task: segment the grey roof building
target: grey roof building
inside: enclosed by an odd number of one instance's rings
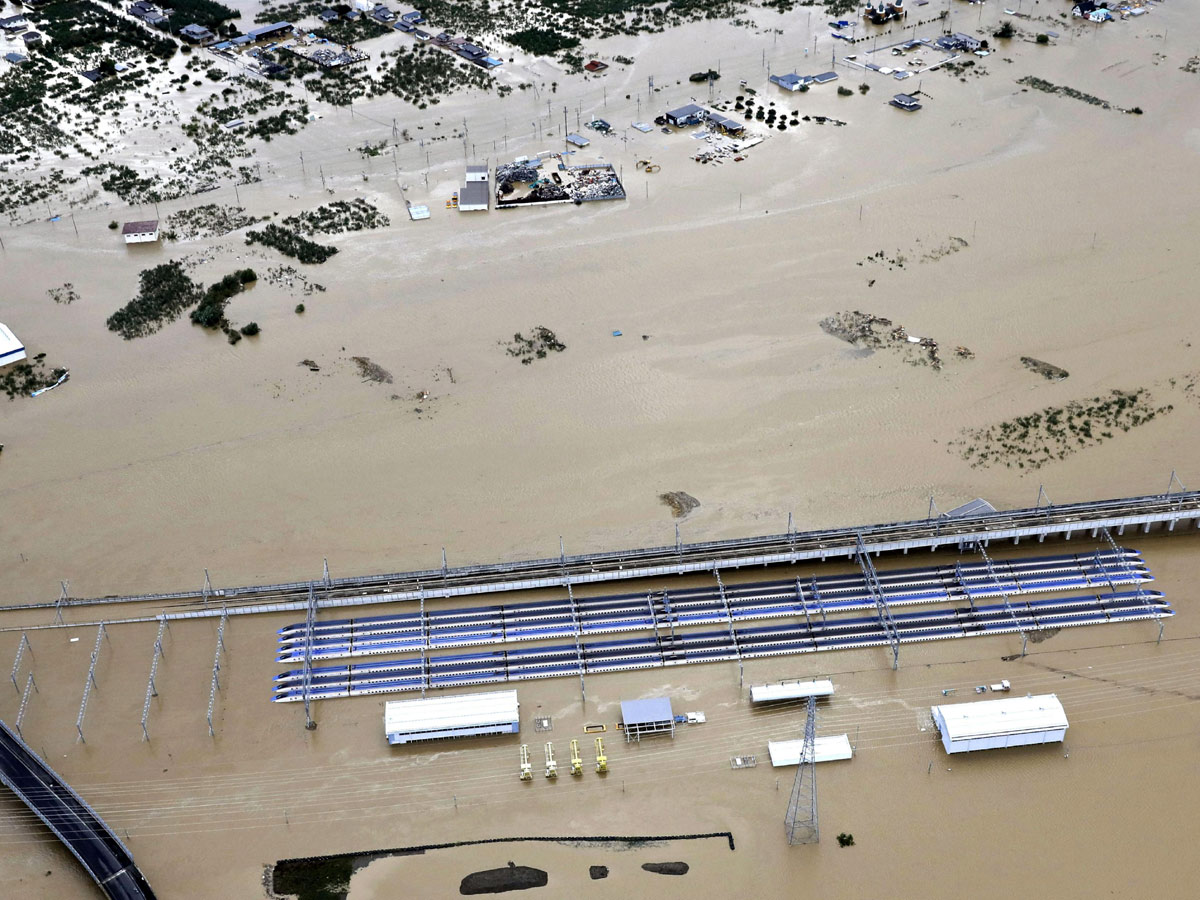
[[[705,118],[705,110],[697,104],[689,104],[682,107],[668,111],[664,114],[667,122],[677,127],[693,124],[697,124]]]
[[[621,702],[621,711],[626,741],[640,740],[642,736],[661,733],[669,733],[673,738],[675,729],[674,718],[669,698],[661,697]]]

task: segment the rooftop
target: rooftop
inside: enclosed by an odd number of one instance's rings
[[[143,234],[152,232],[158,229],[159,224],[159,220],[145,220],[125,223],[122,228],[122,235],[133,234]]]
[[[621,708],[622,720],[626,728],[636,725],[672,721],[674,716],[669,698],[662,697],[628,701],[621,701]]]
[[[944,705],[932,707],[936,718],[940,718],[944,736],[953,741],[959,741],[1068,728],[1068,722],[1063,707],[1055,694],[1042,695]]]

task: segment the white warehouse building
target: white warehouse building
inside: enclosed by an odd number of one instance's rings
[[[423,741],[463,737],[519,733],[519,705],[516,690],[387,702],[385,706],[385,734],[389,743],[393,745]]]
[[[951,753],[1049,743],[1063,741],[1069,724],[1063,708],[1055,694],[1042,695],[934,706],[931,710],[933,720],[940,733],[946,752]]]

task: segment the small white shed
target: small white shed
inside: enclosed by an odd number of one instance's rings
[[[933,720],[940,733],[947,753],[1062,742],[1069,724],[1063,708],[1055,694],[1042,695],[934,706],[931,710]]]
[[[159,224],[158,219],[125,223],[122,228],[122,235],[126,244],[145,242],[153,242],[159,240]]]

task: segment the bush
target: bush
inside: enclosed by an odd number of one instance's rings
[[[992,34],[994,38],[1009,39],[1013,37],[1015,33],[1015,30],[1010,20],[1005,20],[1000,26],[997,31]]]
[[[1045,33],[1036,35],[1036,43],[1045,45],[1049,43],[1049,36]]]
[[[247,268],[242,270],[238,274],[238,278],[243,285],[257,281],[257,276],[253,269]]]
[[[231,329],[227,334],[229,344],[235,345],[242,339],[242,335],[236,330]]]
[[[275,224],[269,224],[261,231],[249,231],[246,236],[246,245],[257,243],[272,247],[284,254],[298,259],[301,263],[316,264],[323,263],[338,252],[336,247],[322,245],[307,239],[290,230]]]
[[[242,335],[249,336],[253,336],[260,333],[260,326],[255,322],[249,322],[240,329]]]
[[[295,310],[294,310],[296,314],[301,314],[305,312],[305,303],[300,303],[296,305]]]
[[[127,340],[152,334],[168,323],[175,320],[185,310],[201,300],[201,286],[194,283],[178,261],[171,261],[140,272],[140,293],[127,304],[110,316],[106,322],[108,329],[119,334]]]
[[[114,220],[109,222],[108,228],[111,230],[116,230],[119,226],[117,221]]]
[[[536,55],[551,55],[561,50],[570,49],[578,46],[580,42],[578,38],[547,29],[537,28],[530,28],[507,35],[506,40],[510,43]]]
[[[859,90],[861,94],[866,95],[870,89],[870,85],[866,83],[859,84]]]
[[[852,90],[843,86],[838,86],[837,92],[839,96],[851,96],[853,92]]]
[[[843,832],[838,834],[837,838],[839,846],[842,847],[854,846],[855,842],[852,834]]]

